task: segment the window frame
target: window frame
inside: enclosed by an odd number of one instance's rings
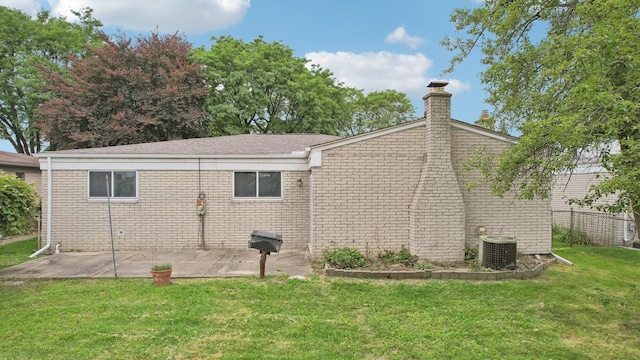
[[[107,196],[91,196],[91,173],[109,173],[111,183],[110,186],[110,192],[109,200],[116,201],[127,201],[138,200],[139,188],[139,176],[137,170],[87,170],[87,198],[90,200],[107,200]],[[135,194],[133,197],[127,196],[116,196],[112,193],[115,186],[115,173],[135,173]]]
[[[283,186],[283,171],[277,170],[238,170],[232,172],[232,198],[235,200],[262,200],[260,201],[269,200],[282,200],[283,198],[284,187]],[[280,173],[280,196],[260,196],[260,173]],[[236,196],[236,173],[254,173],[256,181],[255,196]]]

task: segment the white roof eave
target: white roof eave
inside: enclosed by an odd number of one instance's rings
[[[213,155],[207,154],[108,154],[104,153],[94,154],[70,153],[49,153],[45,152],[34,155],[42,160],[48,158],[73,159],[116,159],[120,160],[125,159],[302,159],[306,158],[306,153],[302,152],[298,153],[286,154],[217,154]]]

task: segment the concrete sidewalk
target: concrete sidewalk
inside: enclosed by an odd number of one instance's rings
[[[115,251],[117,276],[124,278],[151,278],[150,271],[153,264],[171,263],[173,267],[172,278],[198,278],[248,276],[259,276],[260,253],[256,250],[196,250],[162,251]],[[113,258],[111,252],[65,252],[58,254],[41,256],[36,259],[0,271],[0,278],[7,279],[46,278],[101,278],[114,277]],[[287,250],[267,256],[265,271],[266,276],[280,274],[309,276],[312,272],[309,252],[302,250]]]

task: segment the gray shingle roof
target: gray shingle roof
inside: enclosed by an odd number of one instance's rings
[[[336,136],[317,134],[245,134],[243,135],[225,136],[177,140],[149,143],[94,148],[57,151],[44,153],[53,155],[60,154],[71,155],[75,154],[82,155],[116,155],[129,154],[152,155],[273,155],[281,155],[290,154],[295,151],[303,151],[309,147],[341,138]]]
[[[19,166],[32,167],[39,168],[39,161],[36,157],[28,155],[8,152],[0,151],[0,165],[6,165]]]

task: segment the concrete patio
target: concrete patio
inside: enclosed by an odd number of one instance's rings
[[[144,251],[117,251],[115,255],[117,276],[124,278],[151,278],[150,271],[153,264],[171,263],[173,267],[172,278],[199,278],[220,277],[259,276],[260,253],[255,250],[188,250],[172,251],[146,250]],[[64,252],[58,254],[41,256],[35,259],[0,271],[0,278],[5,279],[49,278],[101,278],[114,277],[113,257],[111,252]],[[279,274],[309,276],[312,272],[309,252],[302,250],[288,250],[277,253],[273,253],[267,257],[265,272],[266,276]]]

